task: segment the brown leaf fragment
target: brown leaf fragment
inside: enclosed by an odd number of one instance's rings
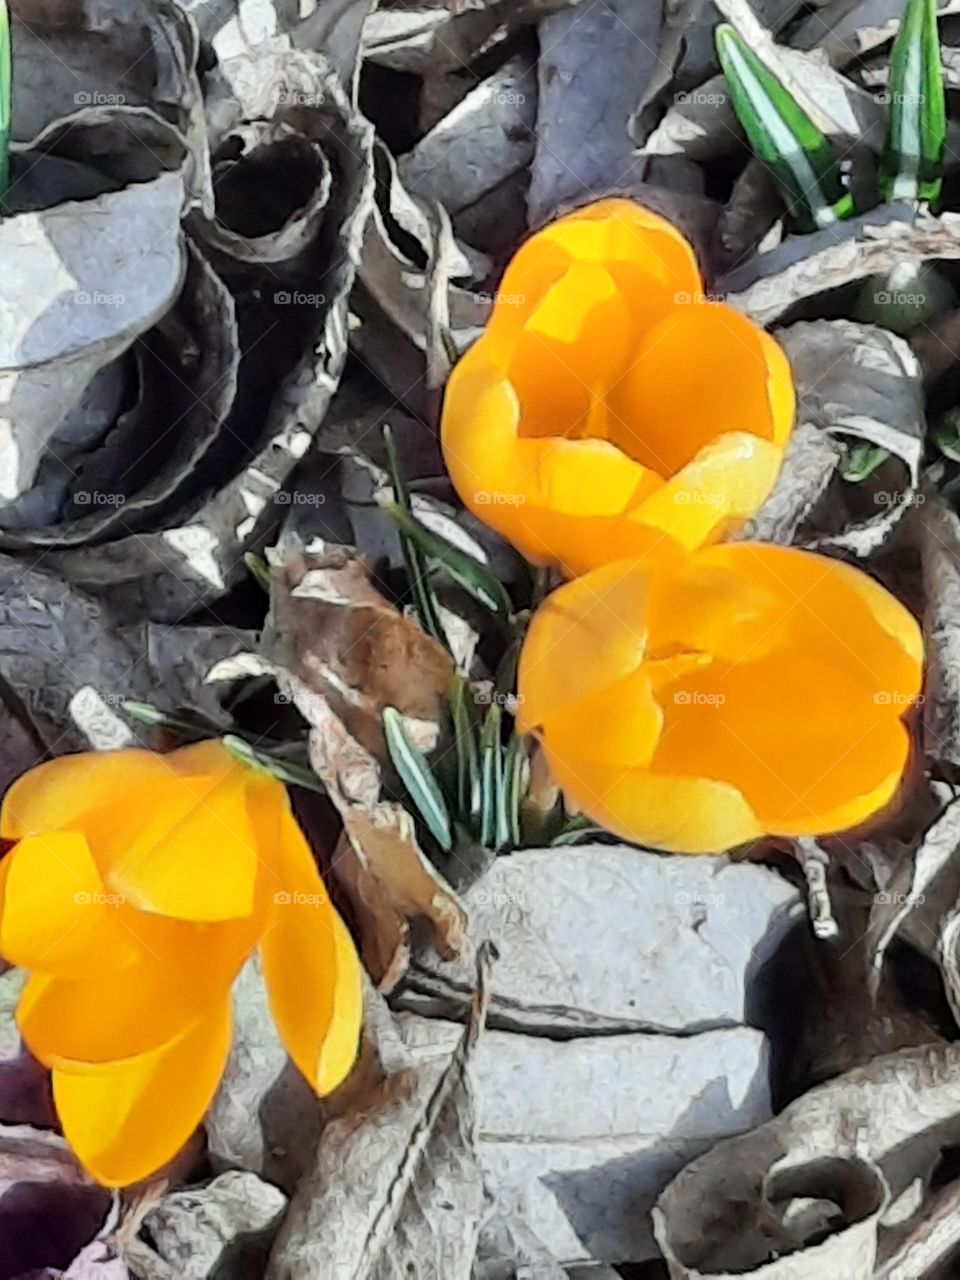
[[[312,1280],[318,1276],[359,1280],[470,1280],[485,1201],[482,1177],[476,1155],[476,1119],[469,1065],[485,1023],[488,956],[479,964],[480,982],[470,1021],[452,1057],[403,1068],[375,1087],[362,1108],[331,1123],[324,1131],[314,1168],[299,1185],[273,1250],[264,1280]]]
[[[437,951],[446,957],[458,953],[464,942],[467,916],[455,893],[419,847],[412,816],[400,805],[381,797],[381,763],[386,756],[380,717],[386,706],[394,706],[416,727],[421,748],[428,751],[436,742],[453,668],[448,653],[378,593],[362,560],[346,548],[320,554],[302,552],[272,553],[271,613],[264,639],[267,667],[310,726],[308,747],[311,764],[343,821],[345,835],[331,868],[355,910],[358,924],[374,926],[364,954],[374,980],[385,990],[393,986],[407,965],[407,921],[419,916],[428,920]]]

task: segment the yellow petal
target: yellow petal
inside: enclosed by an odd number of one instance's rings
[[[264,973],[273,1018],[293,1061],[320,1095],[330,1092],[346,1077],[356,1060],[363,1008],[360,964],[351,939],[327,893],[308,846],[291,813],[287,812],[282,824],[278,866],[283,885],[275,894],[270,920],[260,944]]]
[[[667,533],[688,551],[719,539],[732,529],[757,512],[772,491],[781,467],[782,451],[779,446],[753,435],[741,432],[720,436],[703,447],[695,458],[649,496],[644,498],[636,513],[638,519]]]
[[[224,775],[172,776],[127,790],[122,804],[86,814],[82,823],[105,882],[138,909],[190,921],[212,922],[248,916],[253,912],[258,853],[247,809],[245,790],[233,773]]]
[[[179,1037],[142,1056],[77,1072],[55,1069],[53,1073],[54,1100],[67,1142],[93,1177],[107,1186],[125,1186],[147,1177],[172,1159],[196,1129],[214,1096],[225,1067],[231,1040],[231,1005],[225,998],[198,1021],[187,1027]]]
[[[743,795],[729,783],[703,778],[652,773],[643,769],[611,769],[608,763],[551,754],[548,737],[544,744],[550,765],[567,798],[598,824],[625,839],[668,852],[688,854],[721,853],[764,835],[762,827]]]
[[[572,707],[639,669],[647,647],[646,600],[648,574],[634,561],[624,561],[604,566],[570,582],[550,594],[532,617],[521,653],[518,677],[518,726],[521,732],[529,732],[567,707]]]
[[[646,335],[628,372],[611,394],[611,406],[619,424],[612,440],[644,465],[667,476],[687,465],[716,436],[732,433],[749,433],[782,445],[791,428],[794,411],[793,383],[787,360],[775,342],[746,317],[724,305],[678,305]]]
[[[118,968],[133,962],[140,953],[134,939],[117,920],[117,896],[106,891],[83,835],[71,832],[52,832],[23,838],[4,859],[4,889],[0,921],[0,952],[11,964],[67,976]]]
[[[0,808],[0,836],[13,839],[50,830],[83,830],[78,821],[88,810],[118,802],[130,788],[141,785],[150,778],[165,778],[170,771],[161,755],[141,749],[125,749],[111,752],[93,752],[63,756],[38,766],[22,776],[7,790]]]
[[[152,931],[138,940],[145,949],[140,961],[122,968],[71,978],[33,974],[24,989],[16,1014],[21,1034],[35,1056],[47,1066],[103,1063],[140,1055],[179,1035],[189,1024],[222,999],[257,941],[263,922],[256,917],[214,925],[192,924],[152,916]],[[136,926],[140,918],[131,915]]]
[[[684,771],[729,782],[744,794],[767,833],[786,835],[826,833],[861,822],[890,798],[907,761],[908,738],[895,707],[875,700],[874,689],[840,667],[803,653],[781,652],[742,665],[714,666],[689,674],[660,691],[665,723],[651,766],[653,773]]]

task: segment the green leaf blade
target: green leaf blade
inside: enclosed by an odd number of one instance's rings
[[[730,90],[732,105],[754,152],[779,184],[793,216],[810,228],[830,225],[854,213],[852,196],[842,188],[838,159],[828,140],[779,80],[729,24],[719,24],[715,34],[717,53]]]
[[[382,724],[391,760],[427,827],[440,847],[446,852],[451,852],[453,840],[449,813],[440,788],[426,759],[407,732],[401,713],[395,707],[385,707],[382,713]]]
[[[892,49],[887,94],[889,105],[889,124],[880,177],[881,193],[885,201],[908,200],[931,202],[939,197],[942,184],[942,163],[947,131],[946,98],[937,17],[937,0],[908,0],[903,20]]]
[[[402,535],[408,538],[424,556],[440,565],[458,585],[462,587],[493,614],[506,620],[512,615],[512,605],[506,590],[496,577],[473,556],[457,547],[446,538],[430,529],[409,510],[397,503],[386,507],[387,513],[397,526]]]

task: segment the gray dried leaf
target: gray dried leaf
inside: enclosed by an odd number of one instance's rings
[[[842,320],[798,322],[778,332],[778,337],[791,362],[798,394],[797,426],[778,482],[768,502],[738,537],[793,542],[807,547],[852,552],[861,558],[879,549],[916,501],[925,424],[922,374],[915,354],[903,339],[883,329]],[[850,508],[835,485],[828,504],[821,501],[836,476],[840,443],[861,440],[883,448],[901,463],[901,474],[891,482],[878,476],[874,485],[853,491],[861,509]]]
[[[495,1215],[518,1215],[551,1256],[569,1261],[641,1261],[656,1255],[647,1213],[657,1193],[683,1164],[727,1134],[740,1133],[770,1117],[768,1046],[763,1035],[753,1028],[736,1027],[689,1036],[626,1034],[563,1038],[490,1030],[478,1049],[472,1070],[479,1121],[479,1156]],[[401,1013],[398,1020],[405,1043],[417,1064],[447,1057],[459,1034],[458,1024]]]
[[[180,1280],[207,1280],[228,1266],[232,1274],[258,1274],[262,1271],[271,1242],[287,1203],[286,1196],[277,1188],[248,1172],[226,1172],[205,1185],[167,1194],[145,1217],[144,1224],[160,1256],[172,1266]]]
[[[374,1088],[360,1109],[326,1126],[312,1171],[298,1187],[272,1253],[265,1280],[305,1280],[309,1277],[342,1275],[361,1280],[470,1280],[485,1200],[483,1182],[476,1151],[477,1125],[470,1072],[486,1014],[486,963],[481,966],[480,986],[469,1024],[452,1054],[399,1071]]]
[[[529,220],[535,226],[552,216],[560,205],[572,199],[601,196],[640,177],[629,122],[639,100],[649,100],[649,90],[662,78],[663,62],[668,73],[678,50],[663,48],[664,7],[661,3],[639,6],[628,0],[613,0],[605,4],[581,6],[544,19],[540,26],[539,93],[536,124],[536,143],[528,202]],[[688,13],[689,4],[679,6]]]
[[[0,498],[11,503],[33,485],[44,449],[98,372],[121,354],[162,316],[178,294],[185,266],[179,221],[185,193],[180,176],[168,172],[148,181],[80,203],[66,203],[42,212],[14,215],[0,222],[0,254],[8,264],[8,281],[2,297],[0,368],[7,391],[0,426]]]
[[[767,253],[758,253],[717,280],[716,289],[727,295],[727,301],[763,325],[775,324],[800,302],[876,275],[881,277],[900,264],[922,264],[940,259],[950,260],[960,257],[960,215],[947,213],[935,218],[925,213],[916,213],[903,205],[889,205],[808,235],[791,236]]]
[[[606,1034],[645,1031],[692,1032],[741,1024],[746,1018],[749,973],[771,955],[798,917],[797,891],[773,872],[753,864],[663,856],[628,847],[583,846],[522,851],[497,858],[482,879],[464,891],[464,903],[470,918],[469,943],[474,949],[489,939],[500,955],[492,978],[490,1016],[494,1025],[533,1034]],[[454,1018],[462,1015],[471,990],[472,963],[469,953],[454,963],[420,952],[394,1002],[401,1007]],[[610,920],[609,902],[615,898],[621,903],[615,923]]]
[[[948,776],[960,766],[960,562],[960,518],[940,497],[931,494],[917,516],[926,607],[924,623],[927,670],[922,717],[924,752],[931,765]]]
[[[329,59],[351,97],[355,101],[362,49],[364,44],[364,29],[367,18],[376,6],[377,0],[310,0],[299,7],[300,23],[291,31],[291,39],[294,46],[321,52]]]
[[[818,1280],[825,1274],[872,1280],[877,1255],[879,1223],[889,1198],[898,1198],[918,1177],[927,1179],[944,1146],[954,1143],[960,1130],[960,1094],[957,1045],[936,1045],[884,1055],[810,1091],[754,1132],[719,1143],[710,1153],[689,1165],[662,1194],[653,1213],[657,1238],[673,1274],[682,1277],[727,1277],[732,1273],[771,1280]]]
[[[537,74],[529,57],[519,55],[509,60],[474,88],[398,162],[399,177],[413,197],[441,202],[452,215],[482,198],[515,173],[527,167],[534,152],[534,128],[537,117]]]

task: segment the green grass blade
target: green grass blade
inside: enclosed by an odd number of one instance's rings
[[[442,792],[424,755],[412,741],[406,729],[400,712],[395,707],[386,707],[382,713],[382,722],[389,754],[397,771],[425,824],[441,848],[448,853],[452,848],[452,836],[450,818]]]
[[[480,795],[481,780],[476,725],[471,711],[467,684],[458,674],[454,679],[451,692],[450,703],[457,759],[458,807],[459,816],[472,830],[480,813],[481,806]]]
[[[498,815],[502,785],[503,762],[501,738],[502,713],[499,705],[493,705],[488,712],[482,728],[480,748],[481,778],[480,843],[485,847],[492,848],[496,847],[498,828]]]
[[[934,201],[939,196],[942,183],[942,161],[947,129],[944,80],[937,20],[937,0],[908,0],[903,20],[892,49],[887,94],[889,105],[888,133],[880,173],[881,193],[885,201],[905,200]]]
[[[474,557],[463,551],[448,540],[427,527],[408,509],[397,503],[386,507],[386,512],[397,526],[402,536],[407,537],[426,558],[439,564],[455,582],[466,590],[482,605],[497,616],[508,620],[512,612],[512,605],[504,587],[494,575]]]
[[[5,0],[0,0],[0,209],[4,204],[9,186],[9,150],[12,108],[12,56],[8,5]]]
[[[770,171],[783,192],[791,214],[806,227],[824,227],[853,214],[853,197],[842,188],[836,154],[826,137],[732,26],[720,23],[715,36],[718,55],[730,92],[731,102],[754,153]]]
[[[502,791],[503,801],[499,827],[500,847],[517,847],[521,841],[520,818],[520,808],[525,786],[524,776],[527,765],[526,755],[522,737],[514,732],[511,738],[504,757],[504,781]]]
[[[449,649],[449,642],[440,619],[439,606],[429,580],[429,567],[426,559],[413,541],[401,531],[400,536],[401,550],[415,610],[423,630]],[[403,476],[391,429],[387,424],[384,428],[384,437],[388,458],[391,480],[397,507],[412,515],[410,495]]]
[[[261,558],[250,551],[244,554],[244,562],[248,571],[265,592],[270,593],[270,575],[268,566]]]
[[[268,774],[285,784],[297,786],[326,795],[326,790],[318,777],[310,770],[265,751],[256,748],[245,740],[233,735],[224,735],[221,740],[224,747],[230,754],[247,766]]]

